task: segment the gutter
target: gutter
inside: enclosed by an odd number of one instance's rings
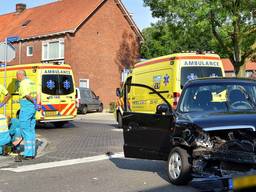
[[[27,41],[29,40],[40,39],[42,38],[54,36],[67,34],[68,33],[73,33],[76,31],[72,30],[66,30],[68,31],[57,32],[43,35],[39,35],[23,38],[21,38],[21,39],[17,41],[12,41],[15,42]]]

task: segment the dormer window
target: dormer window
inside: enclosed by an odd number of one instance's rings
[[[23,22],[21,26],[24,27],[25,27],[32,21],[30,20],[25,20],[27,21]]]

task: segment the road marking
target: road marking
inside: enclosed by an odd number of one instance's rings
[[[114,128],[116,129],[111,129],[112,131],[119,132],[123,132],[123,129],[121,128],[117,129],[119,128]]]
[[[40,163],[38,164],[21,166],[16,168],[4,168],[0,169],[0,170],[16,172],[18,173],[21,172],[25,172],[39,170],[51,168],[67,166],[78,164],[94,162],[105,160],[108,160],[116,158],[124,158],[124,155],[121,151],[120,153],[116,153],[112,155],[101,155],[83,158],[74,159],[68,160],[60,161],[45,163]]]

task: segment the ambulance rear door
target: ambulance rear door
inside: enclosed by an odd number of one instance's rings
[[[59,90],[60,104],[60,108],[61,112],[60,114],[62,118],[72,118],[74,117],[76,113],[75,94],[75,88],[71,71],[69,73],[61,74],[59,76]]]
[[[53,120],[60,116],[60,97],[58,93],[59,93],[59,75],[48,73],[43,73],[41,79],[42,77],[42,90],[40,98],[42,107],[42,110],[43,120],[47,121],[48,120]]]

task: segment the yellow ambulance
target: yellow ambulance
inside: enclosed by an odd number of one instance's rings
[[[126,83],[143,84],[151,87],[156,90],[162,95],[171,103],[173,108],[175,108],[179,99],[181,92],[183,87],[187,81],[199,78],[208,77],[221,77],[225,76],[223,65],[219,56],[219,55],[211,53],[201,53],[194,52],[192,53],[178,53],[160,57],[144,61],[136,64],[130,75],[126,80]],[[154,113],[156,109],[155,107],[162,102],[158,96],[153,93],[148,94],[148,89],[140,87],[133,87],[127,89],[128,95],[128,104],[129,110],[136,112],[150,113]],[[121,120],[122,112],[122,107],[118,106],[116,113],[116,118],[119,124],[122,124]],[[122,100],[122,95],[118,94],[119,96],[119,100]]]
[[[19,89],[19,82],[16,78],[16,72],[19,70],[25,70],[28,78],[35,82],[37,89],[37,95],[38,103],[42,106],[40,111],[36,112],[36,120],[40,122],[51,122],[55,124],[55,126],[61,127],[67,122],[72,120],[76,117],[77,113],[75,94],[75,86],[73,74],[72,70],[70,65],[40,64],[25,64],[23,65],[7,66],[6,73],[6,87],[12,97],[8,102],[6,106],[6,115],[12,117],[16,117],[19,113],[20,108],[18,91]],[[0,67],[0,83],[4,86],[5,69]],[[4,113],[4,108],[0,108],[0,113]]]

